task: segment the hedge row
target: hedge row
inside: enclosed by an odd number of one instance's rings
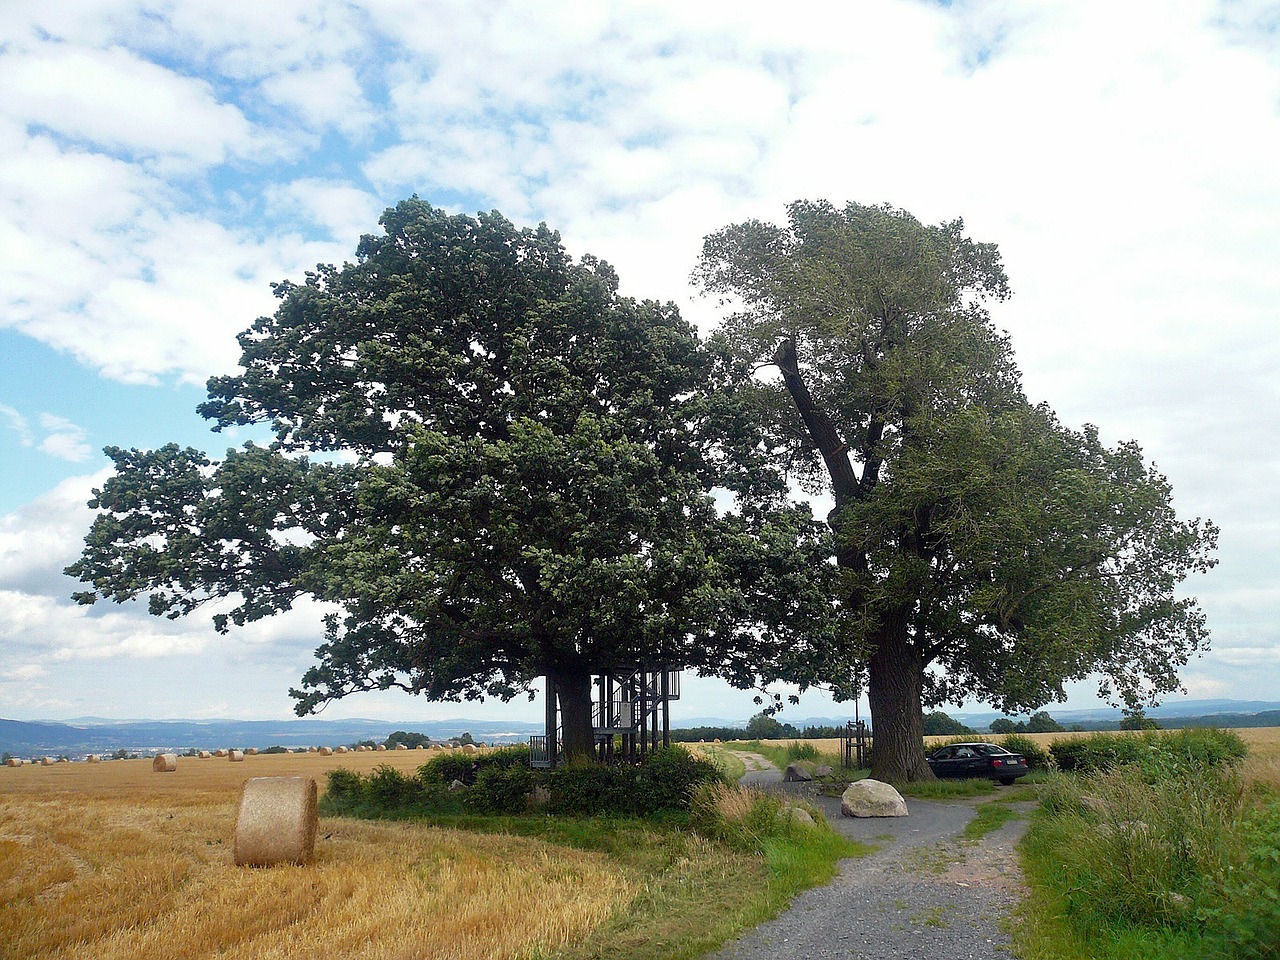
[[[475,756],[441,755],[420,768],[416,776],[408,776],[386,765],[365,776],[345,769],[330,772],[325,805],[334,812],[444,814],[468,813],[521,814],[534,807],[552,813],[580,815],[610,814],[637,815],[687,809],[695,789],[702,784],[724,782],[716,766],[677,747],[653,751],[642,765],[581,764],[549,770],[529,769],[526,747],[515,747]],[[455,780],[465,783],[461,789],[450,789]]]

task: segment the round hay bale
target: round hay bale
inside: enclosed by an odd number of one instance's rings
[[[230,762],[243,762],[245,758],[243,751],[234,749],[229,751],[227,755]]]
[[[5,762],[6,766],[13,767],[18,767],[22,765],[21,759],[17,758],[9,757]]]
[[[253,756],[258,754],[258,748],[246,748],[244,751],[245,756]]]
[[[153,772],[172,772],[176,771],[177,765],[177,755],[173,753],[163,753],[154,757],[152,766]]]
[[[333,749],[327,746],[322,746],[316,751],[318,755],[327,757],[333,755]]]
[[[345,746],[341,745],[333,749],[335,753],[340,754],[344,754],[350,750]]]
[[[313,857],[318,821],[316,780],[308,777],[266,777],[249,779],[245,785],[238,812],[234,844],[234,861],[236,865],[265,866],[282,863],[305,864]]]
[[[224,749],[218,749],[214,751],[213,755],[218,758],[223,758],[228,755],[228,751]]]
[[[309,746],[307,752],[310,753],[318,753],[318,748],[314,746]]]
[[[91,763],[96,763],[100,762],[100,756],[95,754],[91,754],[86,757],[86,762]]]
[[[462,750],[464,754],[475,754],[478,752],[476,746],[470,743],[462,745]]]
[[[379,752],[383,752],[387,750],[387,747],[385,743],[377,744],[375,750]]]
[[[52,765],[56,765],[56,759],[50,756],[44,756],[40,762],[40,764],[45,766]]]
[[[212,752],[205,750],[200,750],[198,753],[198,757],[202,759],[208,759],[212,757]]]
[[[397,743],[395,749],[398,750],[407,750],[409,749],[407,745],[403,743]]]
[[[415,748],[416,750],[421,751],[425,749],[423,744],[418,744]]]

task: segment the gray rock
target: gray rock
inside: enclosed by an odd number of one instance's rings
[[[833,768],[828,765],[820,765],[813,770],[813,775],[815,778],[819,778],[832,775],[834,771]]]
[[[863,779],[850,784],[842,796],[841,805],[841,815],[848,817],[903,817],[909,814],[904,798],[890,785],[873,779]]]
[[[780,822],[785,822],[789,821],[809,825],[815,825],[815,821],[812,815],[806,810],[800,807],[789,805],[785,805],[778,811],[778,818]]]
[[[784,782],[810,782],[814,777],[803,767],[793,763],[786,767],[783,778]]]

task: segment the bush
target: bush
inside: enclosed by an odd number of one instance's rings
[[[529,797],[535,782],[533,772],[526,767],[515,765],[508,766],[490,765],[477,773],[475,785],[464,795],[467,806],[482,812],[498,814],[512,814],[524,812],[529,807]]]
[[[1094,772],[1108,770],[1122,764],[1138,764],[1147,769],[1149,778],[1173,775],[1182,772],[1209,769],[1236,763],[1248,753],[1248,747],[1238,735],[1232,731],[1196,727],[1165,734],[1150,732],[1139,734],[1097,733],[1087,737],[1052,742],[1049,750],[1058,767],[1065,772]]]
[[[1013,752],[1021,754],[1027,762],[1028,768],[1032,770],[1045,770],[1050,768],[1051,761],[1049,752],[1029,737],[1019,734],[1010,734],[1001,738],[1001,746]]]
[[[477,778],[481,772],[489,768],[508,769],[518,766],[528,767],[528,746],[516,745],[482,753],[468,754],[457,752],[448,752],[435,757],[419,768],[417,776],[423,784],[447,786],[456,779],[468,783]]]
[[[778,795],[720,783],[704,785],[695,792],[690,802],[690,825],[693,830],[703,836],[747,852],[755,852],[761,849],[763,839],[778,830],[782,803]]]
[[[816,746],[811,743],[802,743],[793,741],[786,747],[786,755],[788,762],[799,760],[809,760],[816,761],[820,759],[820,755]]]
[[[1275,957],[1280,940],[1280,802],[1274,801],[1264,807],[1250,811],[1241,826],[1241,837],[1246,853],[1243,868],[1230,872],[1220,890],[1220,902],[1202,911],[1200,919],[1208,928],[1221,930],[1222,944],[1213,955],[1221,960],[1264,960]]]

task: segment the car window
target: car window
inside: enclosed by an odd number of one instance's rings
[[[935,759],[943,760],[950,759],[954,756],[956,748],[948,747],[938,750],[934,755]]]
[[[957,749],[956,756],[962,758],[970,758],[975,756],[973,749],[968,747],[962,747]]]

